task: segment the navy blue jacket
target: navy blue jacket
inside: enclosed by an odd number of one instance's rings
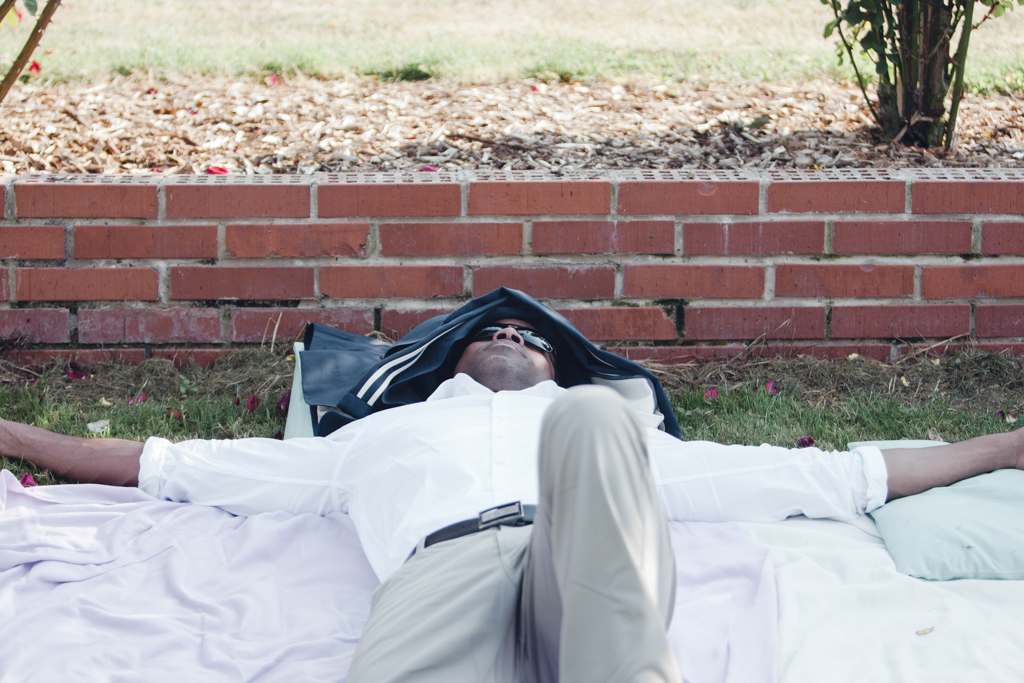
[[[437,316],[420,324],[392,346],[318,325],[307,330],[306,351],[302,355],[303,390],[309,405],[335,405],[346,415],[345,422],[379,411],[425,400],[442,382],[452,377],[454,368],[474,331],[487,324],[503,318],[517,318],[528,322],[556,344],[556,380],[563,387],[594,383],[607,385],[623,394],[637,409],[660,413],[664,420],[663,430],[679,439],[680,431],[669,400],[657,378],[638,364],[598,348],[581,334],[566,318],[522,292],[505,287],[474,299],[449,314]],[[326,354],[341,342],[348,345],[349,359],[329,361]],[[362,354],[356,363],[353,354]],[[361,368],[365,370],[361,375],[354,374]]]

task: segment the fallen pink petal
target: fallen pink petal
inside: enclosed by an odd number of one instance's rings
[[[31,473],[25,473],[19,478],[19,483],[24,487],[33,487],[37,486],[37,484],[33,477]]]
[[[806,448],[814,446],[815,442],[813,438],[809,436],[803,436],[798,439],[797,444],[797,448]]]
[[[289,407],[291,392],[289,391],[284,394],[277,405],[278,409],[286,413]]]
[[[427,165],[420,168],[419,169],[420,172],[437,172],[438,168],[433,166]]]
[[[275,75],[268,75],[264,80],[267,85],[273,87],[279,83],[279,78]]]
[[[166,415],[172,419],[181,419],[181,414],[179,410],[175,409],[172,409],[167,411]]]
[[[770,395],[775,395],[779,393],[779,390],[775,382],[769,379],[765,385],[765,391]]]
[[[245,409],[248,411],[252,411],[256,409],[259,405],[259,400],[256,395],[250,395],[246,402]]]
[[[704,396],[704,400],[712,400],[718,398],[719,394],[718,389],[713,387],[705,391]]]
[[[37,61],[33,60],[30,65],[28,69],[29,73],[33,76],[38,76],[42,69],[40,64]]]
[[[207,169],[207,174],[218,175],[228,175],[231,173],[227,168],[219,166],[209,166]]]

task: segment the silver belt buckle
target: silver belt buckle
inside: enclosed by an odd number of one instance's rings
[[[495,507],[481,512],[478,516],[478,521],[479,529],[484,529],[504,523],[517,521],[523,517],[523,511],[521,502],[517,501],[516,502]]]

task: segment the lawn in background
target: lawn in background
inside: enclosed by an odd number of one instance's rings
[[[115,73],[158,72],[217,74],[288,75],[296,72],[323,77],[374,73],[410,77],[432,75],[461,83],[492,82],[523,77],[673,81],[795,81],[823,77],[851,78],[850,68],[837,66],[833,42],[822,37],[823,26],[831,17],[830,10],[817,0],[540,0],[322,0],[302,3],[241,0],[72,0],[61,6],[36,55],[46,78],[91,80]],[[1024,7],[988,23],[972,37],[967,82],[976,91],[1024,89]],[[17,28],[0,30],[0,59],[11,60],[32,25],[27,21]]]
[[[1024,426],[1024,360],[980,352],[965,351],[939,359],[919,357],[892,366],[861,358],[829,362],[810,358],[771,360],[743,358],[678,366],[653,366],[671,395],[684,439],[796,447],[801,438],[810,436],[821,449],[842,450],[852,441],[935,438],[956,441]],[[138,440],[157,435],[176,441],[198,438],[280,437],[284,428],[287,404],[281,400],[290,389],[293,361],[280,354],[254,350],[224,357],[211,372],[190,366],[178,371],[166,360],[150,360],[137,367],[108,364],[83,368],[59,364],[35,375],[8,365],[0,365],[0,416],[67,434],[90,437],[87,423],[110,420],[109,436]],[[19,476],[29,471],[40,484],[60,482],[51,474],[13,458],[0,458],[0,465]]]

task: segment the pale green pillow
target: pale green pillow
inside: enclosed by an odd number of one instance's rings
[[[1000,470],[887,503],[871,513],[899,572],[919,578],[933,580],[974,579],[999,579],[1024,580],[1024,470]]]

